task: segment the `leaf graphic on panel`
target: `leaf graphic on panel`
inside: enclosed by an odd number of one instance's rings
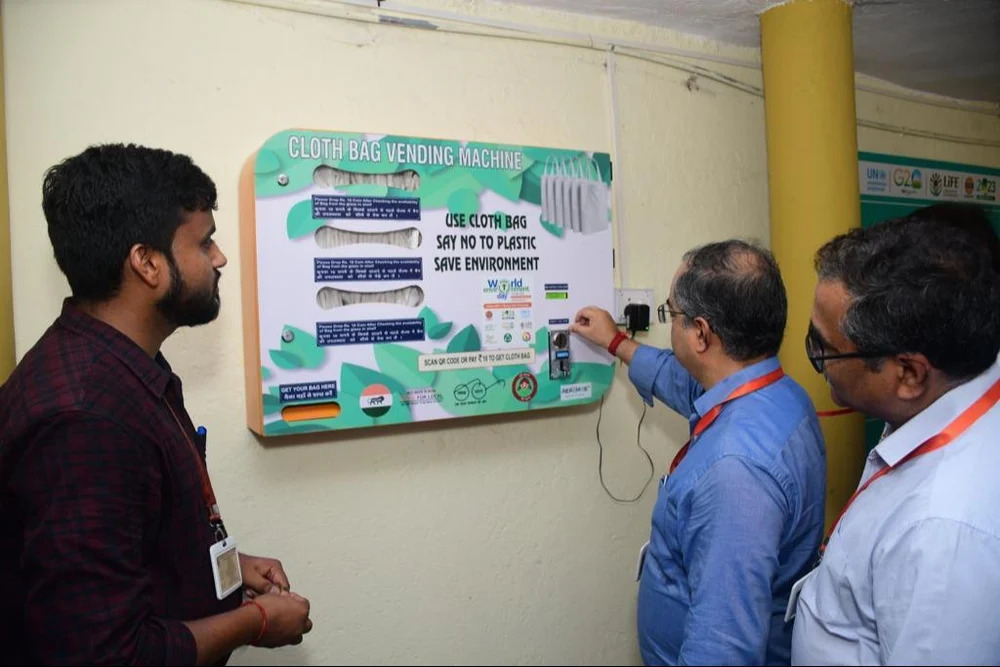
[[[277,367],[287,370],[301,368],[304,364],[303,360],[298,355],[280,350],[269,349],[269,353],[272,360]]]
[[[341,367],[341,382],[340,389],[342,393],[360,397],[364,389],[370,385],[377,384],[385,385],[394,394],[405,394],[405,388],[399,381],[380,372],[350,363],[343,363]]]
[[[426,334],[429,339],[434,340],[439,340],[448,335],[452,328],[453,322],[440,322],[438,316],[430,308],[425,306],[418,314],[417,317],[424,320]]]
[[[404,345],[389,343],[381,343],[373,346],[374,355],[380,370],[387,375],[397,380],[408,389],[423,388],[433,386],[435,380],[436,372],[422,372],[418,370],[418,358],[421,353],[417,350]]]
[[[528,202],[536,205],[540,205],[542,196],[541,189],[541,180],[544,170],[544,164],[540,162],[536,162],[531,168],[523,172],[521,179],[519,197],[523,201]]]
[[[269,393],[264,393],[262,395],[263,415],[269,415],[280,411],[282,405],[279,398]]]
[[[562,381],[554,381],[549,378],[550,369],[548,360],[542,366],[537,375],[538,384],[538,388],[536,393],[531,403],[540,404],[548,403],[559,399]]]
[[[424,320],[425,328],[433,327],[439,323],[439,319],[436,313],[427,306],[426,306],[418,313],[417,318]]]
[[[294,163],[279,171],[266,174],[255,174],[255,194],[257,198],[262,198],[275,196],[286,195],[306,189],[314,184],[314,171],[324,163],[320,160],[302,160]]]
[[[610,155],[606,153],[594,153],[593,160],[600,175],[600,180],[609,186],[611,182],[612,171]]]
[[[519,172],[512,176],[507,172],[499,170],[483,169],[474,169],[473,173],[477,180],[484,188],[492,191],[510,201],[515,203],[519,201],[521,186],[521,177]]]
[[[258,151],[254,165],[254,173],[257,175],[264,175],[279,171],[281,167],[281,162],[279,157],[274,151],[264,148]]]
[[[469,214],[478,213],[480,208],[479,193],[472,189],[465,188],[454,191],[448,198],[447,203],[449,211],[454,214]]]
[[[444,323],[439,323],[427,329],[427,337],[432,340],[440,340],[447,336],[453,326],[453,322],[442,322]]]
[[[298,357],[301,361],[301,367],[312,369],[322,366],[326,358],[326,348],[317,345],[317,340],[312,334],[292,326],[286,325],[282,328],[281,351],[286,354]]]
[[[469,190],[476,198],[475,211],[460,211],[464,212],[478,212],[478,192],[481,188],[479,182],[465,169],[450,167],[435,173],[421,176],[420,185],[412,196],[420,197],[422,210],[450,207],[450,199],[454,193],[463,190]]]
[[[473,325],[469,325],[461,330],[452,338],[447,347],[446,351],[450,353],[461,352],[479,351],[481,347],[480,339],[478,333]]]
[[[548,327],[540,327],[535,333],[535,340],[532,346],[536,353],[536,355],[543,356],[548,356]]]
[[[314,232],[325,224],[325,220],[313,218],[311,198],[297,203],[290,209],[287,218],[286,228],[289,239],[294,239],[309,235]]]
[[[551,234],[559,238],[562,238],[564,234],[563,228],[552,224],[546,221],[539,218],[539,220],[541,227]]]

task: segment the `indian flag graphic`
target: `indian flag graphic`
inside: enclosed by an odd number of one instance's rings
[[[364,388],[360,397],[360,406],[363,412],[370,417],[375,418],[382,416],[388,412],[392,405],[392,395],[390,389],[386,386],[382,384],[373,384]]]

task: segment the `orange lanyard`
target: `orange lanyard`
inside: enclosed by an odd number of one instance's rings
[[[201,480],[203,497],[208,513],[209,522],[217,531],[222,530],[221,516],[207,470],[197,449],[169,402],[164,397],[164,402],[187,442],[195,459]]]
[[[1000,399],[1000,380],[998,380],[974,403],[951,422],[940,432],[926,440],[918,447],[912,451],[893,466],[887,466],[874,474],[861,486],[853,493],[831,527],[820,548],[821,556],[840,521],[856,498],[875,481],[905,463],[920,456],[940,449],[949,444],[994,406]]]
[[[824,411],[817,411],[817,417],[822,418],[826,418],[840,416],[854,413],[855,411],[851,408],[842,408],[840,409],[835,409]]]
[[[722,411],[724,404],[763,388],[781,379],[784,375],[783,369],[779,368],[762,376],[752,380],[736,388],[732,393],[702,416],[697,423],[688,442],[683,446],[674,458],[669,469],[669,474],[673,473],[688,452],[691,442],[709,427],[716,419]]]

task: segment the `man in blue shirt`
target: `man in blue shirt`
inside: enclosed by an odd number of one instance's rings
[[[651,535],[641,571],[638,598],[638,635],[643,660],[648,664],[789,664],[791,627],[783,618],[791,587],[814,563],[823,528],[825,487],[825,450],[815,411],[804,389],[782,373],[776,356],[786,324],[788,303],[778,267],[770,251],[733,239],[688,251],[672,283],[669,300],[658,310],[661,322],[671,321],[671,350],[658,350],[625,338],[606,311],[587,307],[577,314],[572,331],[607,349],[630,366],[629,376],[641,396],[650,406],[654,396],[690,420],[693,439],[675,458],[671,473],[661,483],[653,512]]]

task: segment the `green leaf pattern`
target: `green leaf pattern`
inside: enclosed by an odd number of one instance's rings
[[[473,325],[469,325],[458,332],[452,339],[445,350],[450,353],[479,351],[481,348],[480,338],[476,329]]]

